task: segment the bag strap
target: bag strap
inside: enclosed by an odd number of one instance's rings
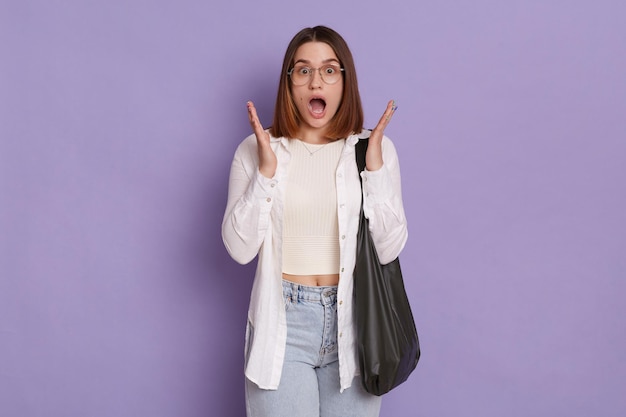
[[[360,174],[365,168],[366,162],[366,154],[368,143],[369,138],[359,138],[359,139],[355,146],[355,153],[356,161],[359,173]],[[359,176],[361,182],[361,177],[359,174]]]
[[[364,171],[366,164],[366,155],[368,144],[369,138],[359,138],[358,142],[355,145],[355,157],[358,170],[359,173],[358,178],[362,186],[362,181],[361,172]],[[361,198],[360,219],[361,222],[366,221],[363,206],[363,195]]]

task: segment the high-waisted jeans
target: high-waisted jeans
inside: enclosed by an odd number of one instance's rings
[[[382,398],[370,394],[365,391],[357,377],[349,388],[340,393],[337,344],[337,286],[315,287],[305,286],[283,280],[283,290],[287,319],[287,340],[285,357],[280,384],[277,390],[262,390],[255,384],[246,379],[246,408],[248,417],[378,417]]]

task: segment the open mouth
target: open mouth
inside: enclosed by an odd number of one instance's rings
[[[314,115],[322,115],[324,112],[326,105],[326,101],[320,98],[314,98],[310,100],[309,104],[309,108]]]

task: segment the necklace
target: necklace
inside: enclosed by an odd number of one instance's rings
[[[321,150],[326,146],[333,142],[329,142],[321,145],[317,144],[313,146],[317,146],[317,149],[316,149],[312,151],[311,150],[305,143],[304,141],[300,140],[299,141],[307,151],[311,157],[312,156]]]

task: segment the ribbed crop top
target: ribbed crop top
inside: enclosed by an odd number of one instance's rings
[[[337,210],[337,198],[335,174],[345,141],[339,140],[326,144],[319,145],[304,143],[297,139],[292,139],[290,147],[291,156],[284,201],[283,236],[283,265],[282,272],[294,275],[318,275],[339,273],[339,244]]]

